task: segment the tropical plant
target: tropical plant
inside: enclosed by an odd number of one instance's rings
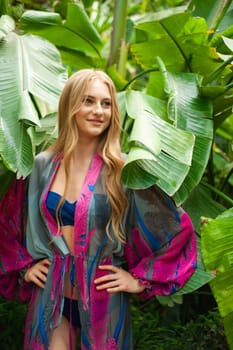
[[[48,114],[56,111],[57,107],[57,100],[67,76],[66,70],[63,66],[61,62],[59,53],[55,46],[39,37],[28,34],[24,34],[18,33],[13,19],[7,15],[2,15],[0,21],[0,49],[1,53],[0,66],[1,75],[0,88],[0,144],[1,170],[1,180],[3,184],[1,191],[4,191],[4,184],[9,182],[6,180],[12,177],[8,173],[17,173],[17,177],[26,176],[31,172],[36,147],[41,143],[45,137],[48,138],[48,130],[51,135],[51,129],[47,130],[44,127],[48,128],[50,116]],[[36,134],[36,127],[40,128],[40,132]],[[51,127],[54,129],[54,122]]]
[[[232,350],[233,346],[233,335],[232,331],[233,315],[233,247],[233,237],[232,233],[233,221],[233,208],[231,208],[215,218],[216,219],[211,219],[203,218],[202,237],[202,248],[204,261],[208,271],[216,271],[216,277],[210,283],[211,288],[218,304],[219,310],[222,317],[224,318],[225,330],[229,345]]]
[[[117,86],[122,119],[122,149],[128,154],[122,177],[125,184],[133,188],[143,188],[156,184],[173,197],[177,204],[183,204],[192,218],[198,235],[200,234],[201,216],[213,218],[232,205],[231,193],[233,184],[232,135],[233,73],[231,39],[233,35],[232,17],[233,1],[206,0],[176,1],[89,1],[48,1],[32,10],[16,6],[13,11],[4,0],[0,9],[3,16],[0,23],[0,51],[5,53],[4,59],[9,65],[0,65],[0,70],[7,78],[13,69],[15,86],[9,86],[9,95],[5,95],[6,79],[0,81],[1,128],[0,133],[0,154],[2,161],[2,181],[7,187],[9,175],[27,176],[30,172],[34,156],[48,141],[48,137],[56,136],[56,100],[67,76],[61,61],[70,73],[84,67],[94,67],[106,70]],[[200,254],[198,271],[182,293],[189,293],[212,279],[212,275],[204,271]],[[42,55],[46,66],[36,78],[36,84],[21,85],[35,80],[33,59],[42,60]],[[28,49],[31,38],[39,45],[43,54],[35,56]],[[11,60],[10,38],[14,38],[14,47],[20,47]],[[160,302],[176,302],[177,296]],[[14,30],[12,15],[18,25]],[[27,80],[22,79],[21,72],[26,73]],[[48,72],[54,76],[49,86],[50,79]],[[50,96],[54,96],[53,104]]]
[[[221,65],[216,62],[217,55],[213,56],[213,50],[207,46],[208,37],[206,24],[203,18],[193,18],[191,12],[184,12],[184,7],[171,17],[165,13],[151,13],[146,22],[143,16],[136,18],[130,37],[136,37],[132,43],[122,40],[126,26],[123,21],[119,31],[113,24],[112,43],[109,58],[104,56],[104,51],[100,52],[103,47],[104,43],[95,27],[88,17],[84,7],[80,4],[68,3],[65,20],[57,13],[52,13],[33,11],[24,12],[20,21],[20,28],[47,39],[59,48],[64,63],[78,70],[84,66],[93,66],[107,69],[117,82],[118,87],[124,90],[123,107],[127,114],[123,121],[124,131],[124,138],[123,147],[129,155],[123,174],[123,179],[126,185],[134,187],[146,187],[156,182],[164,191],[173,196],[178,205],[183,202],[200,181],[207,165],[209,158],[213,135],[212,110],[212,101],[207,94],[200,96],[200,89],[204,78],[208,73],[207,66],[211,72]],[[119,40],[128,45],[132,54],[131,62],[139,63],[141,71],[139,75],[127,82],[127,89],[123,84],[123,78],[114,71],[114,63],[119,67],[118,71],[122,71],[123,59],[119,54],[125,50],[119,50]],[[127,0],[123,5],[116,1],[115,24],[118,17],[125,18]],[[141,73],[147,73],[148,78],[143,80],[144,86],[143,91],[132,92],[132,88],[141,77]],[[137,111],[132,102],[136,96],[140,107]],[[199,53],[204,51],[207,53],[205,60]],[[150,139],[145,135],[148,131],[152,132]],[[145,131],[144,135],[141,134],[141,122]],[[222,75],[226,75],[230,72],[223,69]],[[185,85],[187,95],[182,94]],[[176,31],[171,32],[170,28],[176,27]],[[135,145],[140,142],[140,149]],[[148,69],[156,72],[148,73]],[[148,139],[153,143],[148,145]],[[192,55],[192,60],[187,59]],[[157,48],[163,48],[159,52]],[[167,168],[172,169],[168,173]]]

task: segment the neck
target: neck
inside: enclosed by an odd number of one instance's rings
[[[77,147],[74,153],[73,158],[74,162],[84,162],[90,160],[97,149],[99,144],[100,143],[95,140],[90,142],[85,140],[86,141],[79,140]]]

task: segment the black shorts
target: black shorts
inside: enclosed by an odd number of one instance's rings
[[[71,299],[65,297],[64,299],[63,316],[66,317],[67,320],[72,323],[73,326],[76,327],[81,328],[80,315],[79,316],[78,302],[77,300]],[[72,309],[72,313],[71,311]]]

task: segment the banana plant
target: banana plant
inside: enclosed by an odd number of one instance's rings
[[[89,18],[84,8],[79,4],[69,2],[67,5],[65,21],[59,13],[53,12],[38,11],[32,10],[25,11],[20,19],[19,24],[20,29],[46,39],[53,44],[59,49],[63,63],[72,67],[78,69],[96,66],[104,68],[105,61],[101,55],[101,51],[103,47],[103,41],[99,33]]]
[[[128,116],[135,119],[134,126],[129,138],[129,142],[132,146],[129,150],[129,156],[123,171],[123,181],[130,187],[137,188],[140,186],[147,187],[155,183],[171,196],[173,197],[177,204],[182,204],[189,194],[200,181],[206,167],[211,147],[213,135],[212,110],[211,101],[207,98],[203,98],[199,96],[198,84],[200,78],[197,74],[186,73],[178,74],[167,72],[162,64],[162,74],[164,78],[164,83],[163,87],[167,95],[167,99],[159,99],[142,93],[130,91],[126,94],[126,109]],[[153,140],[157,143],[157,147],[153,147],[147,144]],[[136,148],[138,142],[140,142],[140,148],[144,147],[143,153]],[[185,95],[181,92],[186,89]]]
[[[220,313],[224,320],[225,332],[230,349],[233,349],[233,335],[232,331],[233,317],[233,237],[232,233],[233,221],[233,207],[232,207],[214,219],[203,217],[202,220],[202,247],[203,257],[206,268],[207,271],[216,273],[216,277],[209,282],[214,296],[217,302]]]
[[[15,23],[13,19],[7,15],[3,15],[0,20],[0,50],[1,54],[0,65],[1,78],[0,83],[0,154],[2,162],[1,176],[5,178],[9,176],[8,171],[15,173],[17,177],[26,177],[31,171],[36,150],[36,142],[35,129],[44,123],[43,117],[57,110],[58,97],[67,78],[67,73],[61,61],[59,53],[55,46],[49,42],[30,34],[19,35],[15,30]]]
[[[112,39],[108,61],[106,55],[106,48],[97,28],[98,20],[93,25],[83,5],[67,2],[66,15],[65,20],[59,13],[42,11],[25,11],[19,21],[19,29],[41,36],[56,45],[61,54],[63,62],[77,69],[89,66],[106,68],[116,83],[117,88],[123,91],[124,96],[122,117],[123,121],[123,147],[129,155],[123,174],[123,179],[126,184],[135,188],[148,186],[156,182],[164,191],[173,196],[178,205],[184,201],[198,184],[205,170],[209,158],[213,136],[213,123],[216,115],[226,119],[230,113],[232,84],[225,84],[232,76],[231,70],[216,52],[216,48],[209,45],[209,30],[215,30],[220,17],[232,1],[228,0],[224,6],[215,6],[208,21],[201,17],[193,17],[192,12],[189,8],[198,8],[198,0],[194,0],[186,7],[177,7],[175,13],[165,11],[150,13],[147,17],[138,15],[126,30],[126,19],[121,21],[119,34],[117,31],[117,18],[125,18],[127,2],[121,5],[116,2],[115,6],[117,14],[113,23]],[[130,80],[120,74],[123,70],[122,65],[125,54],[119,56],[119,49],[121,41],[125,44],[131,54],[131,64],[140,64],[140,73]],[[154,146],[149,148],[145,145],[149,138],[145,134],[141,135],[137,130],[142,130],[141,123],[145,130],[154,130]],[[135,112],[133,99],[134,94],[142,107]],[[129,174],[138,173],[137,178]],[[155,99],[151,108],[151,101],[154,96]],[[136,92],[130,91],[136,86]],[[188,151],[184,159],[184,150]],[[211,40],[212,45],[214,41],[213,34]],[[166,168],[170,168],[170,172],[166,172]],[[214,22],[217,13],[218,20]],[[208,23],[212,24],[208,30]],[[107,63],[113,65],[105,67]],[[113,67],[117,65],[118,71]],[[139,113],[143,114],[143,120]]]
[[[162,60],[157,59],[160,75],[160,90],[166,91],[166,98],[154,98],[149,94],[142,91],[131,91],[131,83],[124,89],[125,97],[125,110],[128,118],[133,119],[134,129],[126,129],[127,122],[123,122],[124,133],[129,134],[129,138],[125,138],[128,145],[125,149],[128,157],[123,173],[123,180],[128,187],[139,188],[147,187],[155,183],[176,200],[177,204],[181,204],[199,181],[205,168],[209,153],[212,134],[211,113],[211,106],[207,98],[203,101],[198,95],[199,76],[194,74],[178,75],[168,71],[169,65],[165,67]],[[58,13],[49,13],[41,11],[25,11],[20,21],[20,30],[27,30],[48,40],[58,47],[67,64],[72,61],[68,58],[75,56],[82,67],[81,60],[85,58],[85,65],[92,64],[90,57],[98,63],[99,50],[102,44],[101,39],[81,5],[69,3],[67,7],[67,16],[64,22]],[[180,92],[184,86],[189,87],[188,97],[184,98]],[[136,111],[134,100],[136,98],[140,107]],[[116,81],[120,74],[113,73],[112,76]],[[152,145],[147,145],[148,140],[154,140]],[[120,8],[121,13],[125,10],[125,6]],[[131,50],[138,44],[132,44]],[[150,137],[145,133],[150,130]],[[196,124],[193,129],[189,126]],[[151,75],[149,85],[153,79]],[[160,143],[161,149],[156,145]],[[74,18],[79,18],[78,23]],[[194,167],[198,162],[198,168]],[[140,130],[144,130],[143,135]],[[133,176],[137,172],[137,177]],[[166,172],[169,167],[170,171]]]

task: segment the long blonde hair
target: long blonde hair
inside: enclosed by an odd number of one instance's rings
[[[69,180],[69,169],[72,156],[77,145],[79,134],[76,120],[76,116],[83,102],[83,98],[90,81],[97,79],[106,84],[109,90],[111,98],[111,117],[109,126],[102,135],[98,151],[106,166],[105,179],[106,190],[112,209],[111,217],[107,229],[108,234],[110,225],[116,237],[121,242],[125,242],[125,233],[122,227],[122,215],[127,203],[126,197],[122,187],[121,178],[121,173],[123,165],[123,161],[121,156],[120,137],[121,128],[119,108],[118,106],[115,86],[110,77],[104,72],[100,70],[90,69],[82,69],[72,75],[67,82],[60,97],[58,109],[58,138],[50,148],[58,154],[62,155],[64,164],[66,180],[65,190],[61,202],[64,200]]]

